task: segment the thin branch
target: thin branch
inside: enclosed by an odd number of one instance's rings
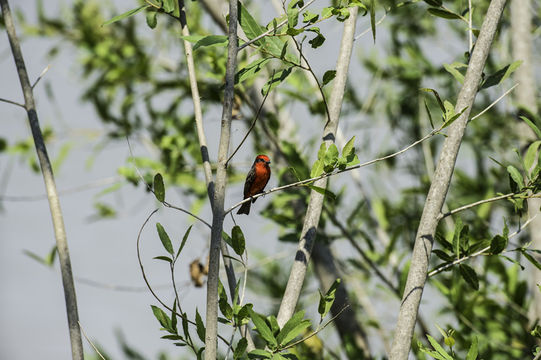
[[[78,323],[79,317],[77,307],[77,301],[65,228],[63,216],[57,191],[52,168],[40,126],[31,85],[29,79],[24,59],[16,32],[10,8],[7,0],[0,0],[4,23],[23,93],[28,119],[47,193],[59,258],[69,330],[72,360],[83,360],[84,354],[80,327]]]
[[[276,26],[271,29],[252,39],[246,42],[238,47],[238,51],[240,51],[246,47],[250,45],[264,37],[269,35],[273,33],[284,25],[287,24],[288,20],[287,17],[286,19],[277,24]],[[299,13],[300,13],[310,6],[315,0],[309,0],[303,7],[299,9]]]
[[[355,36],[354,40],[357,40],[366,34],[370,32],[371,32],[371,27],[369,27],[362,32],[359,35]],[[375,26],[377,26],[381,24],[386,17],[387,16],[387,12],[385,12],[385,13],[375,24]]]
[[[483,115],[486,112],[495,105],[502,99],[517,87],[519,84],[517,83],[505,92],[499,97],[484,109],[478,114],[471,118],[470,121],[472,121]]]
[[[469,259],[483,254],[490,250],[490,246],[488,246],[474,253],[459,259],[454,260],[453,262],[444,264],[429,272],[427,277],[431,277],[451,267],[459,264]],[[510,239],[518,234],[532,222],[536,218],[537,214],[529,219],[516,231],[508,236],[508,239]]]
[[[487,199],[482,200],[469,204],[460,207],[443,214],[441,212],[439,216],[438,215],[438,220],[440,220],[444,218],[455,214],[462,211],[487,203],[509,198],[518,195],[518,193],[509,193],[507,194],[506,194]]]
[[[51,65],[48,65],[41,73],[32,86],[32,90],[37,85],[42,78],[47,72],[50,69]]]
[[[471,111],[479,86],[484,67],[505,5],[506,0],[492,0],[489,6],[468,66],[462,87],[457,97],[455,112],[464,111],[449,127],[448,136],[444,142],[419,223],[406,283],[394,334],[393,344],[389,356],[389,360],[404,360],[408,359],[422,295],[427,277],[429,261],[439,216],[449,188],[457,157]]]
[[[211,229],[212,227],[208,222],[196,215],[189,211],[179,207],[173,205],[165,201],[164,200],[163,205],[166,207],[174,209],[180,211],[189,215],[193,217],[201,222],[209,228]]]
[[[469,43],[469,47],[468,52],[472,53],[471,52],[473,47],[473,32],[472,9],[472,1],[470,0],[468,0],[468,27]]]
[[[313,332],[305,337],[286,346],[281,349],[281,351],[286,350],[295,346],[307,340],[316,335],[324,329],[346,310],[350,305],[349,304],[345,306],[337,313],[337,314],[330,319],[324,324]]]
[[[226,168],[231,160],[241,147],[253,129],[259,117],[265,103],[271,91],[269,91],[271,90],[267,91],[260,105],[252,122],[245,135],[239,144],[229,157],[226,162]],[[272,83],[274,78],[275,73],[274,70],[270,80],[270,83]]]
[[[115,176],[102,179],[100,179],[84,184],[74,187],[58,191],[58,195],[65,195],[104,186],[107,185],[119,183],[123,179],[119,176]],[[0,196],[0,201],[10,201],[14,202],[25,201],[35,201],[44,200],[48,199],[47,194],[37,194],[35,195],[6,195]]]
[[[0,102],[4,102],[10,104],[18,106],[24,109],[27,109],[24,107],[26,106],[17,102],[2,98],[0,98]]]
[[[79,320],[78,322],[79,326],[83,335],[87,341],[92,347],[98,355],[102,360],[106,360],[104,357],[97,348],[88,337],[85,332]]]

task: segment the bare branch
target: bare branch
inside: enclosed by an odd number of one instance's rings
[[[438,215],[438,220],[440,220],[446,217],[453,215],[457,213],[483,204],[492,202],[512,197],[518,194],[516,193],[510,193],[506,194],[491,198],[482,200],[469,204],[463,206],[452,210],[446,213]]]
[[[85,332],[79,320],[78,323],[82,333],[87,341],[92,347],[98,355],[102,360],[106,360],[104,357],[97,348],[88,337]]]
[[[509,89],[503,94],[499,97],[493,102],[484,109],[478,114],[474,116],[469,120],[472,121],[483,115],[486,112],[495,105],[502,99],[517,87],[519,84],[517,83]]]
[[[25,103],[24,107],[27,111],[28,118],[49,201],[49,205],[52,219],[61,270],[70,337],[72,360],[83,360],[84,355],[80,328],[77,320],[79,320],[76,295],[67,240],[62,213],[51,164],[47,152],[39,122],[32,89],[27,72],[26,67],[15,28],[9,5],[7,0],[0,0],[4,23],[8,37],[24,97]]]
[[[21,107],[24,109],[27,109],[24,107],[26,106],[17,102],[2,98],[0,98],[0,102],[3,102],[14,105]]]

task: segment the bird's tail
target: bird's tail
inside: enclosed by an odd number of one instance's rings
[[[251,202],[249,201],[244,203],[243,203],[240,208],[237,214],[244,214],[249,215],[251,204]]]

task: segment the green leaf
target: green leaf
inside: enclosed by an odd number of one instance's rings
[[[183,249],[183,248],[185,245],[191,231],[193,225],[190,225],[186,232],[185,233],[181,242],[181,244],[177,253],[175,257],[175,259],[178,258],[178,257]]]
[[[373,0],[369,0],[370,18],[371,29],[372,31],[374,43],[375,43],[376,37],[376,29],[375,10],[375,1]]]
[[[529,127],[533,130],[539,139],[541,139],[541,130],[530,120],[524,116],[520,116],[521,119],[527,123]]]
[[[153,186],[154,190],[154,194],[156,198],[159,202],[163,203],[165,198],[165,191],[163,179],[162,175],[158,172],[154,177]]]
[[[292,65],[291,67],[286,68],[274,74],[272,78],[268,80],[261,91],[262,95],[266,95],[267,93],[271,91],[285,80],[291,73],[293,69]]]
[[[327,147],[324,141],[320,146],[319,150],[318,151],[318,159],[323,160],[324,157],[327,150]]]
[[[280,331],[276,339],[280,346],[286,345],[305,330],[310,325],[310,321],[307,320],[303,321],[305,311],[301,310],[293,315],[286,323]]]
[[[222,231],[222,238],[232,249],[233,247],[232,240],[230,236],[224,231]]]
[[[263,58],[254,61],[243,68],[236,74],[235,79],[235,83],[241,83],[248,80],[252,78],[263,69],[265,64],[271,59],[269,58]]]
[[[175,0],[163,0],[163,8],[166,13],[170,13],[174,11],[175,7]]]
[[[541,265],[532,255],[528,254],[526,249],[522,249],[520,250],[524,257],[534,265],[537,269],[541,270]]]
[[[244,253],[245,249],[245,238],[243,233],[241,229],[238,225],[235,225],[232,230],[232,246],[235,252],[240,256]]]
[[[234,360],[236,360],[242,357],[242,356],[245,352],[247,347],[247,339],[245,338],[241,338],[238,342],[236,347],[235,348],[233,355]]]
[[[206,329],[205,328],[204,324],[200,315],[197,308],[196,309],[196,319],[195,317],[196,323],[196,328],[199,339],[203,342],[205,342]]]
[[[166,256],[157,256],[152,258],[155,259],[165,261],[171,263],[174,261],[170,258]]]
[[[461,17],[460,15],[450,11],[438,8],[430,8],[429,7],[428,12],[434,16],[435,16],[447,19],[460,19]]]
[[[522,64],[522,60],[519,60],[507,65],[493,74],[486,77],[480,89],[485,89],[501,83],[505,80]]]
[[[329,70],[325,72],[323,76],[323,81],[322,86],[324,86],[332,81],[336,76],[336,70]]]
[[[438,342],[431,336],[427,334],[427,337],[430,343],[436,352],[440,355],[439,359],[446,360],[453,360],[452,356],[448,354]]]
[[[339,154],[337,146],[333,143],[328,148],[325,154],[324,159],[324,167],[326,172],[331,172],[334,168],[338,160],[338,154]]]
[[[467,360],[476,360],[478,355],[478,338],[475,336],[473,336],[471,345],[467,354],[466,359]]]
[[[324,168],[323,161],[318,159],[318,160],[315,161],[312,167],[310,174],[310,178],[314,178],[319,176],[323,174],[324,170]]]
[[[346,156],[344,157],[350,156],[350,155],[355,153],[355,149],[354,144],[355,140],[355,136],[353,136],[344,146],[342,150],[342,156]]]
[[[313,13],[308,10],[306,10],[303,14],[303,23],[309,23],[309,24],[313,23],[318,20],[319,16],[319,14]]]
[[[259,359],[263,358],[266,359],[271,359],[273,354],[265,350],[260,349],[256,349],[247,354],[250,359]]]
[[[463,84],[464,80],[464,75],[457,69],[460,68],[467,68],[466,64],[459,63],[455,63],[448,65],[450,64],[445,64],[443,65],[446,71],[450,73],[460,84]]]
[[[339,285],[340,285],[341,279],[337,278],[324,296],[323,296],[320,291],[320,299],[318,307],[318,311],[320,315],[321,319],[323,319],[327,314],[331,308],[334,302],[335,298],[336,291]]]
[[[261,316],[251,309],[250,310],[250,316],[253,322],[256,327],[256,330],[267,343],[271,349],[275,349],[277,345],[277,341],[273,335],[271,330],[268,326],[265,321]]]
[[[522,190],[523,186],[524,188],[524,183],[523,178],[519,171],[514,166],[510,165],[507,168],[507,170],[509,174],[513,180],[518,186],[519,190]]]
[[[158,307],[151,305],[152,310],[154,315],[164,329],[171,329],[171,322],[170,320],[163,310],[162,310]]]
[[[507,238],[504,237],[500,235],[495,235],[497,236],[494,236],[491,242],[490,248],[490,252],[493,254],[498,254],[502,252],[507,246],[508,242]]]
[[[422,88],[419,90],[427,92],[432,92],[434,95],[442,112],[445,113],[445,107],[438,92],[434,89],[428,88]]]
[[[246,35],[250,40],[260,35],[266,31],[266,29],[257,23],[245,7],[239,1],[238,21],[241,27]],[[256,44],[260,42],[258,41]]]
[[[172,255],[174,255],[174,251],[172,246],[171,241],[168,235],[163,227],[160,223],[156,223],[157,230],[162,244],[166,251]]]
[[[460,257],[460,236],[463,228],[463,224],[461,218],[458,218],[455,224],[454,235],[453,234],[452,246],[453,250],[458,260]]]
[[[425,2],[429,5],[435,7],[440,7],[442,4],[442,0],[422,0]]]
[[[460,264],[459,267],[460,273],[461,275],[464,279],[474,290],[478,290],[479,288],[479,281],[476,273],[474,269],[469,266],[465,264]]]
[[[536,159],[537,159],[538,149],[541,144],[541,140],[539,140],[534,142],[529,146],[525,156],[524,159],[525,170],[529,172],[534,164]]]
[[[154,29],[157,25],[157,12],[155,11],[148,11],[146,14],[146,21],[148,26],[152,29]]]
[[[297,24],[298,23],[299,9],[297,8],[290,8],[287,10],[288,24],[288,28],[294,28]]]
[[[336,200],[336,195],[331,191],[324,188],[308,184],[305,186],[307,186],[311,189],[325,196],[327,196],[334,201]]]
[[[227,45],[228,41],[228,37],[224,35],[210,35],[202,38],[197,41],[193,47],[193,52],[202,47],[205,47],[217,45]]]
[[[123,19],[134,15],[143,10],[147,9],[151,5],[141,5],[141,6],[114,17],[111,19],[103,23],[101,26],[105,26]]]

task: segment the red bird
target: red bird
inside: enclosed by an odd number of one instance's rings
[[[246,178],[244,189],[244,199],[246,199],[263,192],[263,190],[268,182],[271,174],[271,170],[269,165],[271,162],[269,157],[265,155],[258,155],[255,160]],[[258,199],[253,199],[251,202],[249,201],[242,204],[237,214],[249,214],[251,203],[255,202]]]

